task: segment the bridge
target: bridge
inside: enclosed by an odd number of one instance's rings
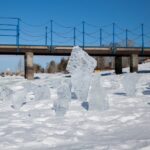
[[[36,46],[20,45],[19,47],[15,45],[0,45],[0,55],[24,55],[25,65],[25,77],[28,79],[33,79],[34,75],[33,64],[33,56],[36,55],[45,55],[64,56],[69,56],[71,53],[73,47],[71,46],[55,46],[51,47],[45,46]],[[84,49],[89,55],[94,56],[98,58],[100,56],[111,56],[115,57],[115,70],[116,74],[121,74],[122,72],[122,57],[126,57],[124,56],[130,57],[130,70],[131,72],[135,72],[138,71],[138,58],[139,56],[143,57],[146,56],[146,57],[150,56],[150,48],[144,48],[144,52],[142,48],[128,47],[122,48],[124,47],[115,47],[115,49],[111,47],[85,47]],[[19,52],[18,50],[19,48]]]
[[[28,52],[32,52],[35,55],[46,55],[63,56],[69,56],[71,53],[73,46],[53,46],[51,47],[43,45],[38,46],[36,45],[20,45],[19,47],[15,45],[0,45],[0,55],[24,55]],[[133,54],[136,54],[141,57],[146,57],[150,56],[150,46],[148,49],[148,47],[143,49],[142,47],[105,47],[87,46],[83,48],[89,55],[94,56],[129,56]],[[19,52],[18,50],[19,48]]]
[[[138,57],[150,57],[150,32],[148,32],[149,27],[145,29],[144,23],[137,27],[133,30],[125,29],[114,23],[107,25],[99,26],[92,24],[90,24],[84,21],[81,23],[73,27],[71,26],[65,26],[53,20],[48,20],[45,24],[41,25],[32,25],[25,22],[19,18],[12,18],[0,17],[0,55],[24,55],[25,65],[25,77],[28,79],[33,79],[33,59],[34,55],[44,55],[65,56],[69,56],[71,52],[73,46],[78,45],[84,49],[88,54],[95,57],[106,56],[110,56],[115,57],[115,70],[116,74],[122,73],[122,57],[130,57],[130,71],[133,72],[138,71]],[[9,42],[15,40],[13,44]],[[32,27],[32,30],[28,29]],[[60,28],[64,30],[62,32]],[[14,38],[11,40],[8,38]],[[62,39],[59,41],[60,37]],[[32,43],[36,42],[36,44]]]

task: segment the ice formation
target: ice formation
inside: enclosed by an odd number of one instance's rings
[[[36,100],[50,99],[50,91],[49,87],[45,85],[41,85],[40,83],[34,83],[27,81],[28,82],[23,82],[18,84],[14,84],[14,85],[9,87],[8,89],[3,87],[3,88],[7,90],[5,91],[0,89],[0,95],[2,100],[3,96],[5,98],[10,99],[10,100],[12,104],[11,107],[17,110],[18,110],[24,105],[32,100],[38,101]]]
[[[95,59],[87,54],[87,53],[80,48],[80,47],[77,46],[73,48],[70,58],[67,65],[67,70],[71,73],[71,77],[72,89],[75,93],[78,99],[83,102],[88,100],[87,99],[90,84],[92,75],[92,73],[94,70],[97,64]]]
[[[27,92],[32,92],[34,96],[34,99],[37,100],[46,99],[50,99],[50,91],[48,86],[47,85],[43,85],[40,83],[36,83],[36,84],[31,82],[27,82],[22,85],[26,88],[24,89],[27,89]]]
[[[71,79],[73,91],[74,91],[78,99],[83,102],[83,101],[87,101],[87,98],[90,84],[91,80],[91,74],[89,74],[85,72],[77,72],[73,74],[72,73]]]
[[[106,91],[104,87],[102,87],[100,79],[100,73],[99,75],[98,73],[94,75],[91,86],[88,98],[89,102],[89,109],[92,110],[100,110],[100,111],[108,109],[108,101]]]
[[[6,86],[0,86],[0,101],[6,101],[10,99],[10,95],[12,94],[12,90],[11,90]]]
[[[80,71],[88,73],[92,73],[94,70],[97,64],[96,60],[92,57],[90,56],[78,46],[74,47],[73,48],[73,49],[71,53],[71,55],[68,62],[67,66],[67,70],[72,74],[76,72]]]
[[[128,96],[135,96],[136,92],[136,85],[138,81],[139,77],[137,73],[128,73],[127,75],[126,73],[122,81],[123,87],[125,91]]]
[[[13,108],[17,110],[19,110],[26,102],[26,97],[27,93],[23,86],[18,86],[20,85],[13,87],[12,89],[13,93],[11,97],[12,105]]]
[[[62,80],[58,88],[53,90],[54,94],[53,92],[54,95],[53,96],[54,101],[53,108],[55,111],[56,115],[57,115],[61,116],[65,114],[69,107],[69,102],[71,99],[71,90],[69,85],[66,81],[65,83],[65,80]]]

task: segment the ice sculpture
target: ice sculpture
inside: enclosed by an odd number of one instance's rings
[[[27,82],[23,84],[24,88],[27,89],[27,92],[32,92],[34,95],[34,99],[37,100],[50,99],[50,91],[48,86],[46,85],[42,85],[41,83],[37,83]]]
[[[87,74],[89,73],[78,71],[80,72],[77,72],[73,74],[72,73],[71,79],[73,91],[74,91],[78,99],[83,102],[83,101],[87,101],[87,98],[90,84],[91,80],[91,74]]]
[[[12,102],[12,107],[17,110],[21,108],[26,102],[26,97],[27,93],[23,86],[16,86],[12,88],[13,93],[11,98]]]
[[[69,107],[69,102],[71,99],[71,92],[69,84],[64,80],[63,82],[62,80],[58,88],[56,89],[55,90],[56,93],[55,94],[53,108],[54,109],[57,116],[63,116],[65,114]]]
[[[91,86],[89,93],[88,99],[89,101],[89,109],[92,110],[98,110],[100,111],[108,109],[108,101],[106,91],[104,87],[102,87],[100,78],[100,74],[96,73],[98,74],[94,74]]]
[[[125,91],[128,96],[135,96],[136,92],[136,85],[138,81],[139,77],[137,73],[128,73],[127,75],[126,73],[122,81],[123,85]]]
[[[67,65],[67,69],[71,74],[71,80],[72,88],[76,95],[78,99],[82,101],[82,102],[87,101],[87,98],[90,84],[91,80],[92,73],[94,70],[97,64],[95,59],[87,54],[87,53],[80,48],[80,47],[77,46],[73,48],[72,52]]]
[[[36,85],[34,90],[33,91],[34,95],[35,93],[35,100],[49,99],[50,99],[50,91],[48,87],[49,86],[44,85],[46,86],[42,85]]]
[[[6,101],[10,99],[10,95],[12,94],[12,90],[11,90],[6,86],[2,86],[1,84],[0,89],[0,101]]]

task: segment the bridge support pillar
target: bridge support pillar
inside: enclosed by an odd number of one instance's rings
[[[118,74],[122,74],[122,57],[120,56],[115,56],[115,73]]]
[[[96,59],[97,63],[96,70],[100,70],[102,66],[101,65],[101,58],[102,57],[98,56],[93,57]]]
[[[131,54],[130,59],[130,72],[137,72],[138,70],[138,54]]]
[[[25,78],[29,80],[33,80],[34,78],[34,74],[33,61],[33,52],[26,52],[25,55],[24,59],[25,61]]]

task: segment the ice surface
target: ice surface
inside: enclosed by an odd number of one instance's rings
[[[98,74],[98,73],[94,75],[93,78],[89,94],[88,98],[89,102],[89,109],[92,110],[98,110],[100,111],[108,109],[108,104],[107,93],[104,87],[101,85],[100,74]]]
[[[53,108],[55,111],[56,115],[63,116],[65,114],[69,107],[69,103],[71,99],[71,92],[70,85],[66,82],[64,81],[66,80],[62,80],[58,88],[52,91],[55,92],[53,99],[54,101]]]
[[[149,90],[150,81],[150,77],[149,73],[141,73],[139,82],[136,86],[138,90],[136,92],[136,97],[124,96],[121,93],[124,93],[122,86],[117,86],[122,84],[122,77],[126,75],[113,75],[101,77],[102,80],[101,85],[107,88],[110,87],[114,88],[116,86],[115,91],[121,94],[119,94],[114,93],[114,90],[110,91],[109,92],[109,111],[99,112],[101,111],[84,111],[80,106],[82,102],[75,100],[71,101],[69,105],[69,109],[62,120],[54,116],[54,112],[55,111],[51,110],[53,102],[53,98],[57,97],[57,88],[61,82],[55,86],[56,88],[51,88],[51,99],[42,100],[34,100],[21,107],[20,111],[15,111],[4,101],[0,101],[0,149],[5,150],[73,150],[142,150],[150,150],[150,105],[147,104],[150,98],[150,95],[144,95],[140,92],[144,90]],[[53,80],[55,85],[56,78],[61,80],[65,79],[63,74],[47,74],[45,77],[44,74],[40,74],[40,78],[39,81],[43,84],[50,86],[51,82],[47,82]],[[8,80],[7,85],[15,86],[11,83],[15,80],[16,83],[16,77],[11,77],[11,79],[7,79],[5,78],[0,78],[0,80]],[[27,82],[29,81],[22,79],[17,82],[19,82]],[[4,82],[0,87],[6,86]],[[37,84],[37,80],[34,80],[33,83]],[[150,68],[150,62],[147,66]],[[145,70],[144,66],[143,70]]]
[[[67,65],[67,70],[71,73],[71,77],[72,89],[75,93],[78,99],[83,102],[83,101],[87,101],[87,98],[90,84],[92,75],[92,73],[94,70],[97,64],[95,59],[87,54],[87,53],[80,48],[80,47],[77,46],[73,48],[72,52]]]
[[[139,77],[137,73],[127,73],[129,74],[125,74],[124,77],[122,81],[123,86],[125,91],[128,96],[135,96],[136,92],[136,85],[139,79]]]

